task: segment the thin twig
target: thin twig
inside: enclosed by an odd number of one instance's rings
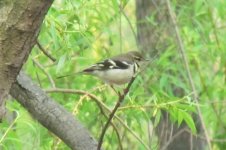
[[[0,140],[0,145],[2,145],[2,143],[5,138],[9,132],[13,127],[19,118],[20,116],[18,112],[16,111],[17,114],[16,117],[13,121],[9,126],[5,132],[2,136]]]
[[[95,96],[95,95],[88,92],[82,90],[68,89],[57,88],[54,88],[50,89],[46,89],[45,92],[50,93],[60,93],[58,92],[63,93],[78,94],[86,95],[90,97],[90,98],[95,100],[95,101],[99,99]]]
[[[151,126],[150,122],[148,119],[147,125],[148,139],[148,144],[150,148],[152,144],[153,130],[152,132],[153,128],[152,126],[152,130],[150,126]]]
[[[192,78],[190,70],[188,61],[186,56],[184,47],[180,34],[176,21],[176,16],[172,10],[171,7],[170,1],[168,0],[166,0],[168,9],[170,16],[171,19],[174,26],[174,31],[175,29],[176,36],[179,46],[179,50],[182,56],[185,66],[185,68],[187,72],[190,85],[192,89],[194,99],[197,104],[199,104],[198,99],[198,95]],[[197,111],[198,111],[198,115],[200,119],[202,127],[203,128],[207,143],[210,150],[211,150],[211,144],[210,139],[208,134],[207,129],[205,125],[201,110],[199,105],[196,105]]]
[[[216,139],[210,139],[211,143],[212,142],[225,143],[226,141],[226,139],[218,139],[214,138]],[[198,134],[197,136],[196,134],[197,138],[199,138],[204,140],[207,139],[203,136]],[[191,131],[187,129],[185,129],[186,132],[191,133]]]
[[[37,39],[36,43],[39,49],[49,58],[54,62],[57,60],[47,52],[42,46],[38,40]]]
[[[214,16],[212,12],[213,12],[211,9],[211,7],[208,7],[208,11],[211,24],[212,24],[213,32],[216,42],[217,46],[219,51],[222,50],[220,44],[221,46],[220,42],[217,32],[217,30],[216,25],[214,21],[214,17],[212,16]],[[205,3],[209,4],[208,5],[208,6],[212,5],[208,3],[209,2],[205,0]]]
[[[177,137],[184,132],[185,132],[185,128],[180,130],[175,134],[173,135],[161,149],[162,150],[166,150],[171,142]]]
[[[118,138],[120,150],[123,150],[123,147],[120,139],[120,135],[118,130],[114,124],[115,123],[111,122],[111,125],[115,131],[117,138]],[[106,113],[104,111],[101,105],[99,104],[101,103],[97,103],[98,106],[101,112],[105,117],[107,120],[108,118],[108,117]],[[84,98],[88,96],[87,94],[89,93],[87,93],[81,97],[78,103],[84,99]],[[100,88],[98,86],[96,89],[95,87],[92,91],[92,92]],[[76,104],[76,109],[74,109],[73,111],[73,115],[75,111],[77,109],[79,104],[77,106]]]
[[[38,83],[41,88],[42,88],[42,81],[41,83],[39,75],[37,71],[35,71],[36,76],[37,80]],[[34,62],[33,60],[33,66],[39,68],[37,66]]]
[[[111,113],[110,112],[109,118],[106,123],[104,127],[100,136],[97,148],[97,150],[100,150],[101,148],[101,147],[105,133],[108,127],[116,112],[119,107],[123,101],[125,97],[129,91],[130,88],[136,77],[135,75],[131,80],[127,86],[124,90],[123,94],[119,95],[118,101],[117,102],[114,108]]]
[[[121,8],[122,3],[121,5],[122,1],[122,0],[120,0],[119,9],[120,10],[119,13],[120,17],[119,18],[119,27],[120,41],[120,51],[122,54],[122,18],[121,13],[122,15],[121,11],[122,13]]]
[[[115,131],[116,135],[118,139],[119,146],[120,150],[123,150],[122,142],[121,141],[119,132],[117,128],[113,122],[111,122],[111,125]],[[107,114],[104,113],[103,109],[101,109],[102,112],[106,118],[107,119],[108,118]]]
[[[131,30],[136,42],[136,45],[138,45],[138,42],[136,36],[137,38],[137,35],[134,28],[133,27],[131,22],[129,18],[125,12],[123,6],[122,8],[120,4],[119,6],[120,8],[120,10],[127,21],[129,25]]]
[[[51,88],[53,89],[49,89],[45,90],[45,92],[50,93],[59,93],[59,92],[61,93],[76,94],[86,95],[97,103],[97,105],[102,106],[99,108],[103,107],[106,111],[110,113],[111,112],[110,108],[109,108],[96,96],[95,95],[85,91],[81,90],[70,89],[56,88]],[[114,118],[122,124],[124,128],[126,128],[132,136],[134,136],[147,150],[151,150],[150,149],[147,144],[144,143],[141,138],[137,135],[136,134],[133,130],[129,128],[127,124],[125,124],[125,123],[119,116],[115,115],[114,114]]]
[[[51,76],[39,62],[34,59],[32,59],[32,60],[37,67],[39,67],[48,78],[53,88],[55,88],[55,83]]]

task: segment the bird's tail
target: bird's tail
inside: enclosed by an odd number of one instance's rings
[[[79,72],[68,74],[66,75],[58,76],[55,78],[59,79],[67,77],[73,76],[84,73],[82,72],[83,71]]]
[[[74,73],[66,75],[58,76],[57,79],[58,79],[62,78],[76,75],[81,74],[93,74],[94,71],[96,66],[92,66],[90,67],[85,69],[79,72]]]

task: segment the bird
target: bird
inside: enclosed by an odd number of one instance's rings
[[[129,52],[117,55],[92,65],[89,67],[81,71],[82,73],[95,76],[106,83],[112,85],[122,85],[128,83],[129,83],[133,76],[135,76],[139,69],[142,62],[146,61],[146,60],[139,51],[129,51]]]
[[[96,63],[87,68],[86,68],[81,71],[75,74],[80,73],[88,75],[92,75],[99,78],[99,79],[112,86],[117,85],[123,85],[127,83],[129,83],[133,76],[135,76],[143,62],[148,61],[148,60],[144,58],[140,52],[136,51],[129,51],[129,52],[121,54],[105,59],[102,61]],[[69,76],[71,75],[66,75],[64,76],[57,77],[60,78]]]

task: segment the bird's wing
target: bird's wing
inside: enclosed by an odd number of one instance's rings
[[[90,67],[83,70],[83,72],[89,73],[90,71],[90,73],[94,71],[104,71],[110,69],[126,69],[128,68],[130,64],[128,62],[124,61],[115,60],[111,59],[107,59],[103,61],[95,64]]]

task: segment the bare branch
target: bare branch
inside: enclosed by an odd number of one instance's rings
[[[105,109],[108,113],[112,113],[111,112],[110,108],[105,105],[98,97],[93,94],[89,93],[85,91],[72,89],[68,89],[54,88],[55,89],[50,89],[44,90],[48,93],[58,93],[63,92],[61,93],[77,94],[86,95],[96,102],[102,112],[102,108],[104,108],[104,111]],[[128,127],[128,126],[119,116],[115,115],[114,114],[114,119],[115,119],[127,130],[128,130],[131,135],[141,143],[139,144],[141,144],[148,150],[150,149],[144,142],[133,130]]]
[[[36,44],[41,51],[50,59],[54,62],[56,61],[56,59],[48,53],[40,43],[37,39],[37,41]]]
[[[179,50],[182,56],[185,66],[185,68],[187,72],[190,85],[193,93],[193,97],[195,101],[197,104],[196,106],[198,113],[199,118],[201,122],[202,128],[203,128],[206,139],[206,140],[208,144],[209,149],[211,149],[211,145],[210,138],[208,134],[208,132],[204,122],[201,110],[199,105],[198,99],[198,95],[194,84],[190,70],[189,65],[185,51],[184,47],[180,34],[176,21],[176,16],[172,10],[171,7],[170,1],[168,0],[166,0],[168,9],[172,23],[173,23],[175,32],[176,34],[177,41],[179,45]]]
[[[53,88],[55,88],[55,83],[51,76],[45,69],[37,60],[33,59],[32,60],[36,66],[40,68],[42,70],[49,80]]]
[[[169,139],[171,140],[167,140],[169,141],[164,145],[165,146],[160,149],[162,150],[166,150],[171,142],[177,137],[184,132],[185,132],[185,128],[180,130]]]
[[[99,139],[97,150],[100,150],[102,145],[103,140],[105,133],[115,114],[118,109],[123,101],[125,97],[129,91],[130,88],[136,77],[135,75],[130,81],[126,88],[124,90],[123,94],[119,94],[118,100],[114,108],[110,114],[108,119],[103,129]]]

